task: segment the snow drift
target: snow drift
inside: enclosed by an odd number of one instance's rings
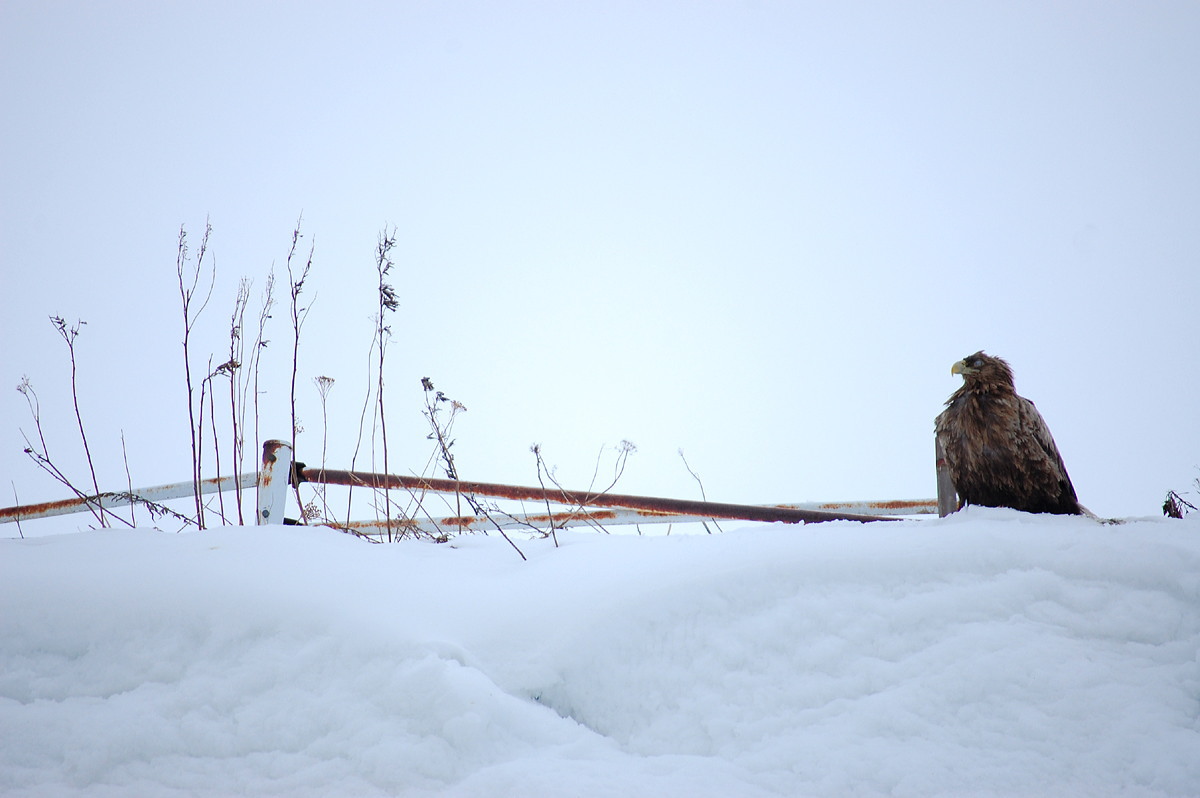
[[[713,536],[651,537],[560,534],[561,548],[548,541],[524,541],[525,563],[498,537],[375,546],[325,530],[291,527],[226,528],[176,535],[150,530],[90,532],[0,543],[0,792],[8,796],[439,795],[463,796],[1196,795],[1200,787],[1200,518],[1103,525],[1091,520],[975,508],[943,520],[763,527]]]

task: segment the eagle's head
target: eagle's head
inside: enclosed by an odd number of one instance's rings
[[[990,387],[1011,389],[1013,385],[1013,373],[1008,363],[1002,359],[987,355],[981,350],[953,364],[951,370],[951,374],[959,374],[963,376],[965,387],[972,389]]]

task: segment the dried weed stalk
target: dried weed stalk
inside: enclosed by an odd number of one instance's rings
[[[241,409],[242,413],[241,428],[246,429],[244,414],[249,403],[253,405],[254,446],[255,453],[261,451],[262,443],[261,439],[259,405],[260,387],[259,382],[262,351],[269,345],[269,341],[265,336],[267,321],[272,318],[271,311],[275,303],[274,294],[275,276],[273,268],[268,274],[260,305],[257,333],[250,357],[252,378],[242,383]],[[252,403],[246,401],[246,390],[252,391]]]
[[[25,398],[35,425],[38,443],[32,442],[23,429],[21,433],[26,442],[24,452],[36,465],[70,490],[80,499],[85,499],[88,509],[102,526],[106,526],[103,516],[105,510],[95,499],[77,488],[73,482],[53,461],[45,436],[41,418],[40,403],[32,384],[27,377],[23,377],[17,389]]]
[[[92,481],[95,495],[99,495],[100,491],[87,436],[85,431],[79,404],[77,380],[77,365],[75,349],[75,340],[81,328],[86,322],[79,320],[74,325],[69,327],[63,318],[58,316],[53,316],[50,321],[67,345],[71,369],[71,386],[72,400],[81,440]],[[100,520],[102,526],[107,526],[102,516]]]
[[[384,366],[387,346],[391,338],[391,327],[386,321],[387,313],[394,313],[398,308],[398,298],[392,285],[388,282],[394,263],[390,254],[396,243],[395,228],[389,233],[385,225],[379,236],[376,252],[376,267],[378,278],[378,303],[375,346],[378,357],[376,395],[384,473],[389,473],[389,451],[384,398]],[[392,503],[385,495],[384,506],[388,542],[395,540],[391,515]]]
[[[320,500],[323,512],[322,517],[327,520],[332,517],[326,499],[326,487],[323,481],[327,460],[328,418],[327,400],[335,382],[334,378],[326,376],[320,376],[312,379],[320,397],[322,417],[322,444],[319,477],[314,490]]]
[[[190,346],[192,332],[196,321],[207,305],[211,297],[216,275],[215,267],[209,270],[209,285],[203,296],[198,298],[197,293],[205,267],[204,261],[208,248],[212,227],[206,219],[205,230],[193,266],[188,267],[190,260],[186,228],[181,225],[178,238],[177,253],[177,276],[180,293],[184,326],[182,343],[184,352],[185,384],[187,397],[189,428],[192,452],[193,483],[197,525],[204,528],[203,505],[201,495],[201,471],[200,432],[197,426]]]
[[[699,487],[702,501],[707,502],[707,498],[703,483],[700,478],[687,461],[682,448],[679,448],[678,453],[687,471],[697,483]],[[719,532],[724,532],[715,518],[710,519]],[[701,521],[702,525],[707,534],[712,534],[707,522]],[[668,527],[668,535],[670,532],[670,527]]]
[[[549,522],[549,530],[540,534],[552,537],[557,548],[556,530],[567,526],[576,521],[582,521],[602,532],[608,532],[592,515],[587,509],[592,501],[609,493],[623,475],[629,456],[637,451],[636,445],[624,439],[615,449],[616,454],[613,465],[612,477],[606,486],[597,491],[596,485],[607,446],[600,449],[590,483],[581,500],[577,501],[558,481],[554,475],[555,469],[549,468],[543,459],[540,445],[534,444],[530,451],[534,454],[539,485],[543,491]],[[551,501],[575,508],[559,514],[561,520],[557,520],[550,507]],[[546,484],[547,479],[556,489],[552,492]]]
[[[291,443],[293,452],[297,452],[296,443],[297,436],[304,430],[296,412],[296,392],[298,372],[299,346],[301,331],[311,306],[301,306],[300,299],[312,266],[315,249],[315,242],[311,245],[307,260],[297,275],[292,266],[299,240],[302,238],[301,230],[302,216],[297,222],[293,231],[292,242],[287,258],[286,267],[289,279],[290,295],[290,313],[293,335],[292,365],[289,398],[291,411]],[[313,512],[301,499],[298,485],[294,485],[294,490],[298,504],[302,508],[301,521],[307,522]]]

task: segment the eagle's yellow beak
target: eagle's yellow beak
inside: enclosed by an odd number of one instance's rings
[[[968,373],[969,368],[967,365],[965,360],[961,360],[954,363],[951,368],[951,375],[960,375]]]

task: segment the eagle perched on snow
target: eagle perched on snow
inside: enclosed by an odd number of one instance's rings
[[[1011,508],[1032,513],[1083,514],[1062,458],[1045,422],[1033,403],[1015,393],[1012,369],[1006,361],[979,351],[954,364],[950,372],[963,375],[964,384],[947,399],[946,408],[935,420],[936,438],[958,495],[959,507],[969,504]]]

